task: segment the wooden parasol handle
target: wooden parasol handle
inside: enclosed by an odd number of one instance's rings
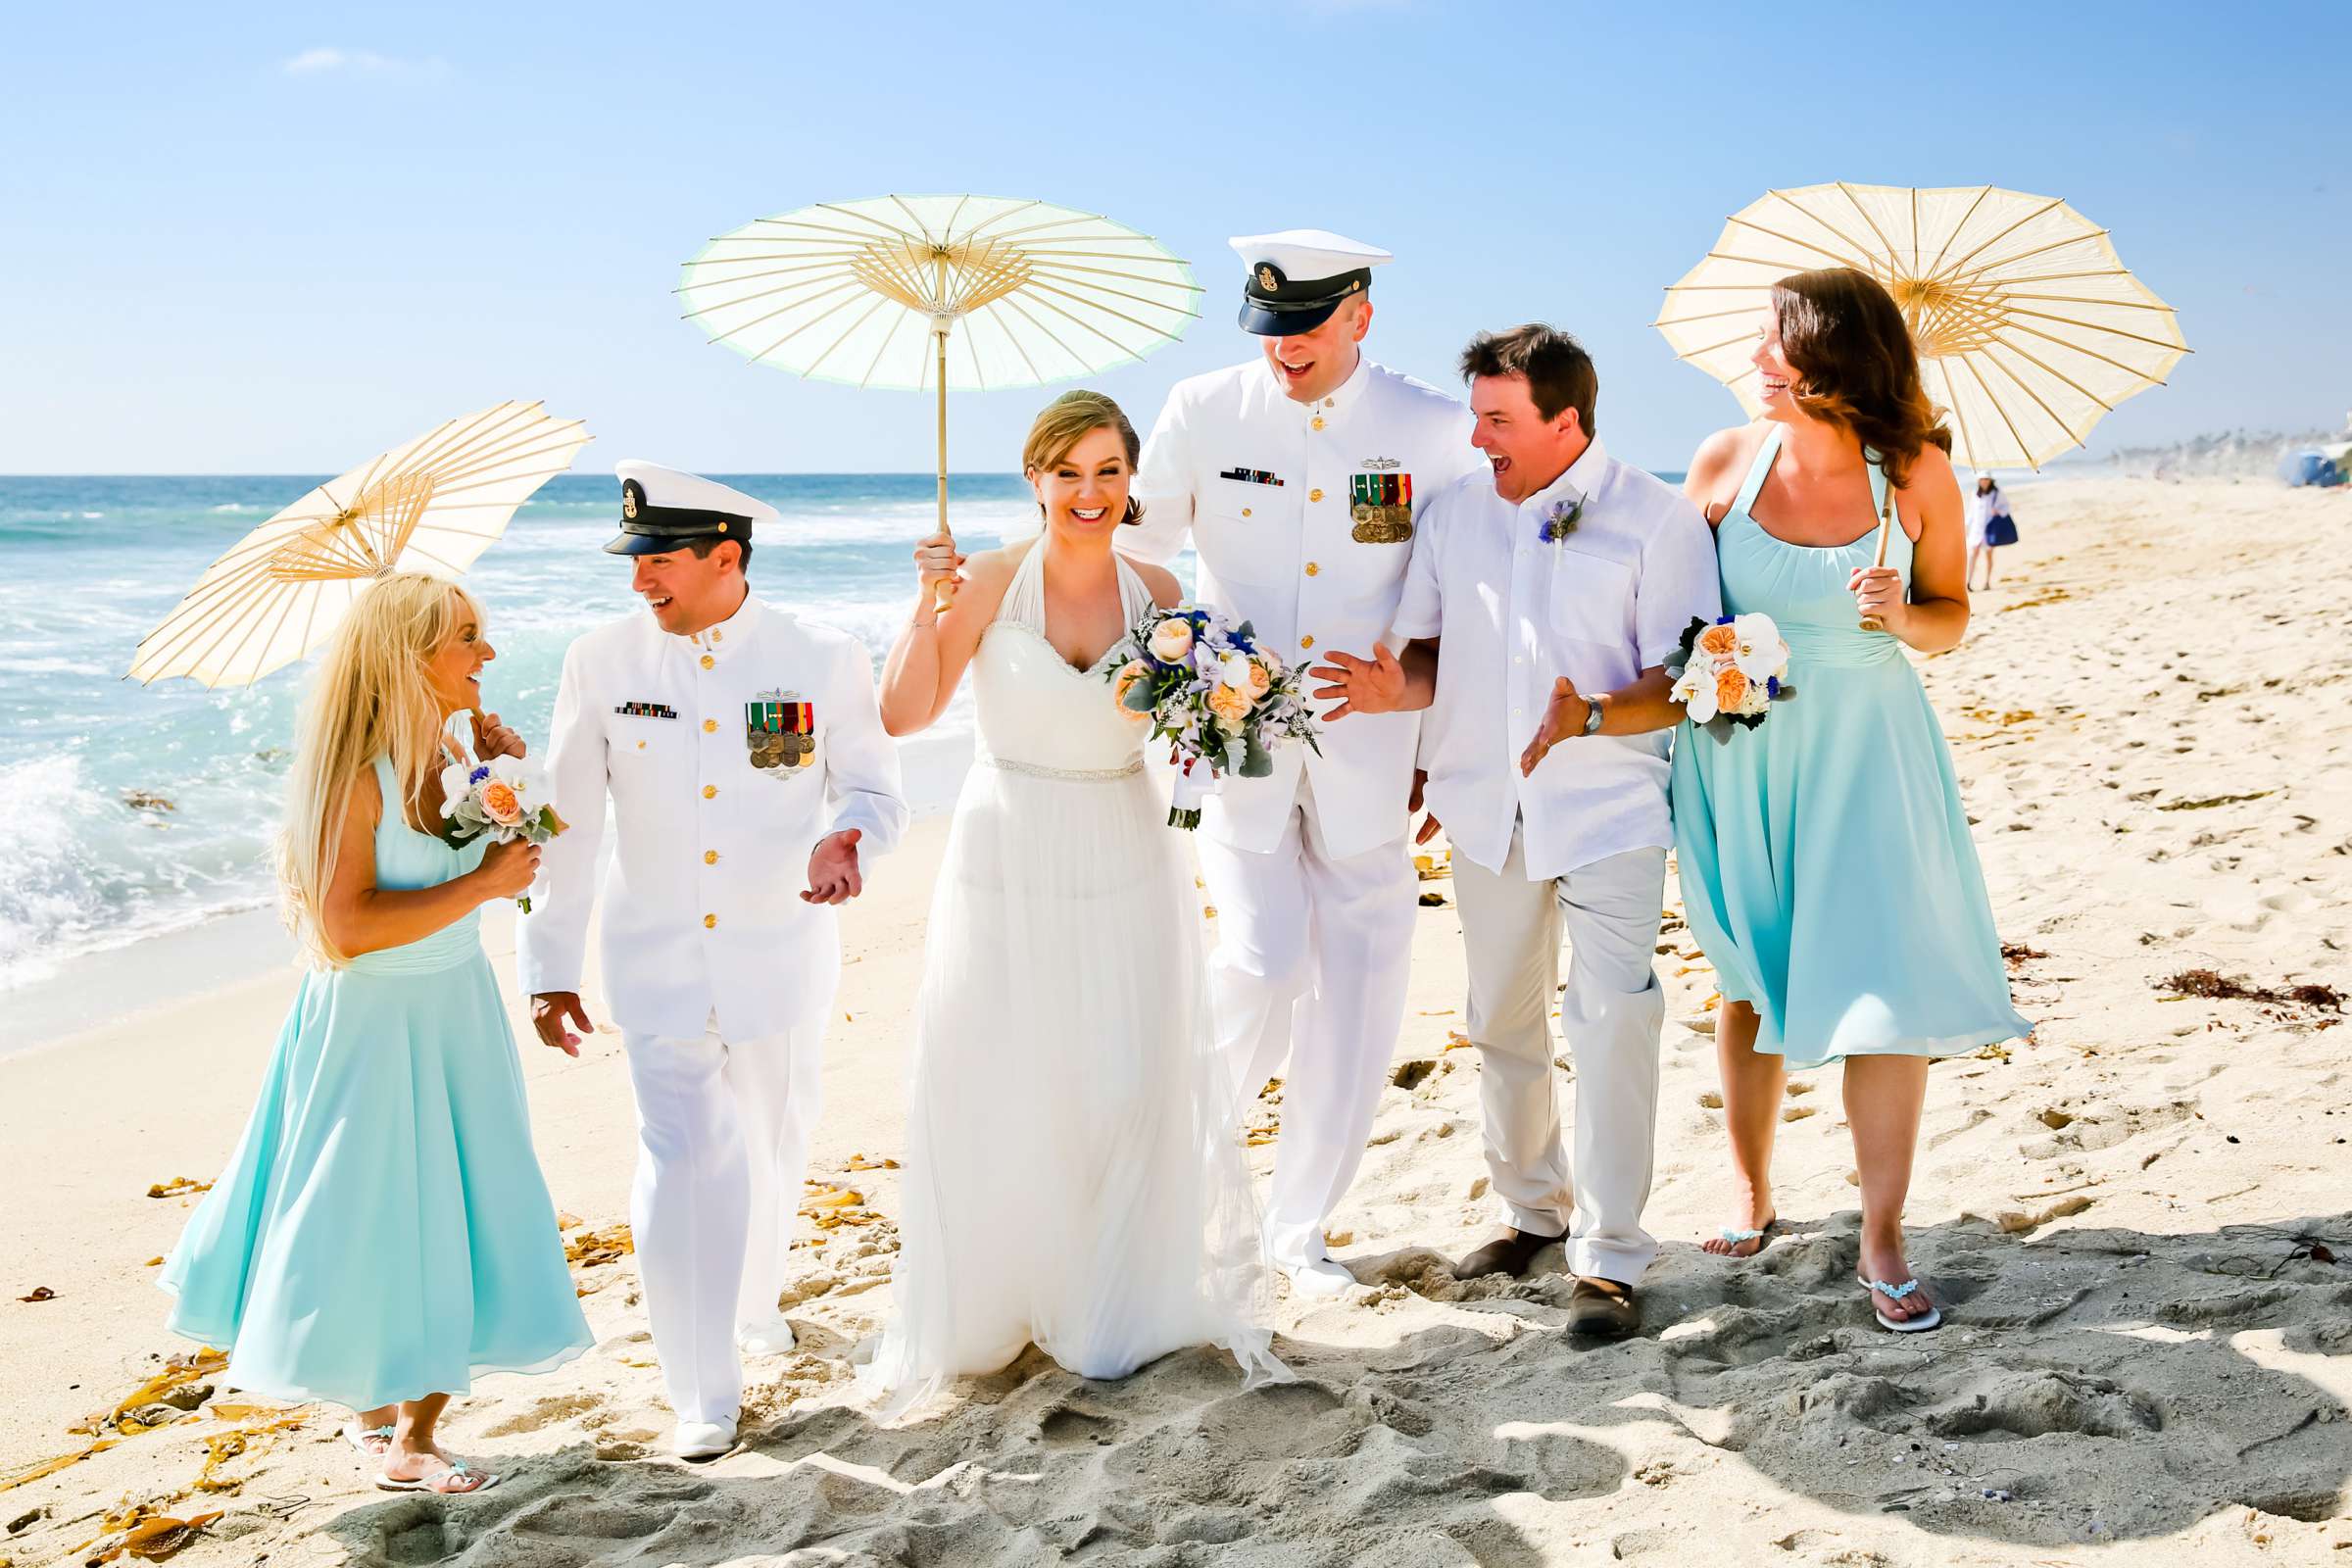
[[[936,431],[937,506],[938,533],[953,541],[948,522],[947,415],[946,389],[948,327],[943,323],[935,326],[937,426]],[[934,583],[934,614],[944,614],[952,608],[957,587],[956,580],[952,576]]]
[[[1889,481],[1884,502],[1873,568],[1885,567],[1892,530],[1895,525],[1894,486]],[[1860,618],[1859,628],[1866,632],[1881,633],[1886,631],[1884,623],[1877,616],[1865,615]]]

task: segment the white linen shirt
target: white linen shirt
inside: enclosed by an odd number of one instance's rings
[[[1712,620],[1721,611],[1713,536],[1696,507],[1647,472],[1610,459],[1597,438],[1555,483],[1519,504],[1501,499],[1486,475],[1466,477],[1433,499],[1422,519],[1396,629],[1400,636],[1441,639],[1436,693],[1421,729],[1420,765],[1428,770],[1425,801],[1456,849],[1483,868],[1499,873],[1508,857],[1514,822],[1523,822],[1525,867],[1530,880],[1553,879],[1621,852],[1672,844],[1668,786],[1671,732],[1567,738],[1523,779],[1518,762],[1542,719],[1556,676],[1565,675],[1587,696],[1612,692],[1667,661],[1693,615]],[[1552,505],[1581,498],[1585,508],[1571,534],[1554,544],[1538,537]]]
[[[1311,403],[1290,399],[1262,358],[1182,381],[1172,390],[1143,452],[1134,492],[1146,509],[1141,525],[1118,529],[1117,548],[1142,560],[1165,564],[1190,540],[1200,559],[1198,599],[1251,624],[1260,643],[1299,668],[1336,650],[1369,657],[1376,639],[1402,648],[1389,629],[1409,569],[1412,544],[1400,528],[1384,533],[1358,524],[1352,511],[1358,486],[1380,485],[1416,518],[1436,493],[1464,473],[1487,468],[1469,442],[1472,421],[1463,404],[1421,382],[1363,358],[1345,384]],[[1344,858],[1381,848],[1405,833],[1418,714],[1403,712],[1347,718],[1322,728],[1319,754],[1299,743],[1278,747],[1267,778],[1227,778],[1203,808],[1202,833],[1253,854],[1272,852],[1289,822],[1302,773],[1310,779],[1321,833],[1332,856]],[[1309,698],[1317,714],[1335,705]]]
[[[626,1031],[697,1039],[714,1019],[724,1039],[747,1040],[817,1022],[829,1009],[841,963],[835,908],[802,902],[810,853],[822,837],[858,827],[858,862],[867,875],[907,825],[897,748],[881,726],[868,655],[853,637],[747,598],[728,619],[694,636],[667,634],[645,612],[584,633],[567,650],[552,722],[549,774],[555,808],[572,826],[545,847],[530,912],[517,919],[517,963],[523,993],[578,992],[609,797],[616,842],[604,880],[600,953],[611,1017]],[[776,691],[812,706],[813,757],[799,768],[756,766],[749,745],[747,705]]]

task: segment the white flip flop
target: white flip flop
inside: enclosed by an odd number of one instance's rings
[[[341,1435],[346,1443],[357,1452],[371,1459],[380,1459],[391,1446],[395,1436],[395,1429],[389,1425],[366,1429],[355,1420],[342,1425]],[[369,1442],[379,1442],[383,1446],[370,1448]]]
[[[1893,1319],[1876,1307],[1874,1302],[1872,1306],[1873,1315],[1884,1329],[1900,1334],[1929,1332],[1941,1326],[1942,1320],[1940,1309],[1933,1304],[1925,1315],[1904,1319]],[[1885,1281],[1864,1280],[1858,1277],[1857,1281],[1866,1291],[1882,1293],[1893,1299],[1900,1300],[1920,1290],[1920,1281],[1915,1277],[1898,1286]]]
[[[450,1478],[482,1475],[464,1460],[458,1460],[423,1477],[413,1479],[400,1479],[378,1474],[375,1483],[376,1488],[385,1492],[427,1493],[447,1496],[470,1496],[486,1492],[498,1485],[502,1476],[488,1473],[478,1486],[452,1489],[441,1484]]]

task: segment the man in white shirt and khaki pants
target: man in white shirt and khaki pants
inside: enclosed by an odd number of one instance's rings
[[[1640,1327],[1634,1289],[1658,1249],[1640,1221],[1651,1181],[1663,996],[1652,969],[1670,830],[1668,730],[1679,720],[1663,666],[1691,618],[1720,612],[1714,542],[1700,514],[1674,488],[1609,457],[1592,431],[1597,383],[1591,360],[1568,334],[1536,323],[1474,339],[1460,362],[1490,474],[1467,477],[1430,500],[1395,629],[1414,641],[1402,658],[1338,656],[1317,670],[1348,714],[1426,708],[1420,750],[1429,814],[1447,825],[1468,965],[1468,1034],[1481,1053],[1486,1159],[1509,1228],[1457,1266],[1459,1277],[1524,1272],[1545,1246],[1566,1237],[1572,1332],[1617,1338]],[[1571,958],[1559,1014],[1576,1069],[1574,1163],[1564,1151],[1548,1020],[1564,931]]]

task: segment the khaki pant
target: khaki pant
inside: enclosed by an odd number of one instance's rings
[[[1651,965],[1660,917],[1666,853],[1658,848],[1624,852],[1552,879],[1529,880],[1517,831],[1499,874],[1455,857],[1454,878],[1465,942],[1469,984],[1467,1033],[1481,1054],[1486,1155],[1493,1185],[1508,1223],[1527,1233],[1569,1236],[1568,1258],[1574,1274],[1636,1284],[1659,1249],[1640,1221],[1651,1183],[1664,999]],[[1567,988],[1559,996],[1562,1027],[1574,1063],[1574,1164],[1563,1150],[1548,1012],[1557,988],[1562,933],[1571,948]]]

